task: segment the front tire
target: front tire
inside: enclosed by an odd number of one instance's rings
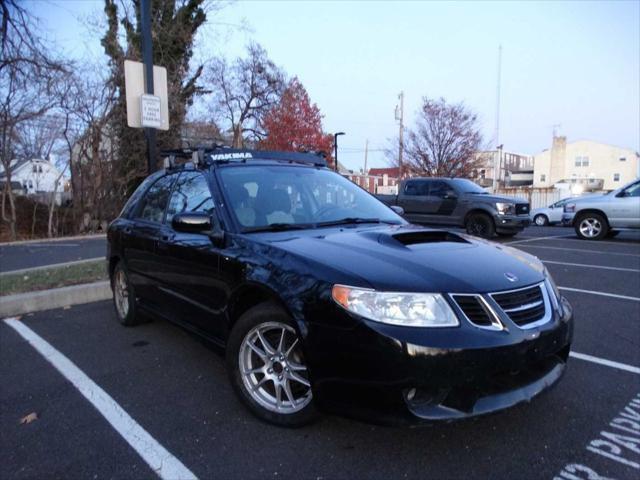
[[[547,226],[549,223],[548,218],[543,214],[539,214],[534,217],[534,221],[535,225],[540,226]]]
[[[132,326],[137,325],[142,322],[140,315],[137,310],[135,291],[133,286],[130,281],[128,272],[123,262],[119,261],[116,265],[113,272],[111,284],[112,288],[114,307],[117,319],[123,326]]]
[[[488,215],[484,213],[475,213],[469,217],[466,223],[466,230],[468,234],[487,239],[489,239],[493,237],[495,233],[495,226],[492,218]]]
[[[262,303],[250,309],[239,318],[230,335],[226,351],[226,364],[232,386],[242,401],[255,416],[266,422],[285,427],[299,427],[315,421],[318,415],[313,403],[311,383],[302,348],[302,341],[289,315],[280,307],[272,303]]]
[[[608,223],[605,217],[598,213],[586,213],[579,216],[576,220],[574,230],[579,238],[587,240],[601,240],[607,236],[609,229]]]

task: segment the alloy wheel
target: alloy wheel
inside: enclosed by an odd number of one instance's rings
[[[535,217],[535,221],[536,225],[541,226],[545,226],[546,224],[546,220],[544,216],[543,215],[539,215]]]
[[[116,308],[120,318],[125,319],[129,311],[129,293],[126,275],[122,269],[118,269],[114,279],[114,295]]]
[[[307,369],[302,354],[301,347],[297,333],[291,326],[278,322],[269,322],[258,325],[249,331],[242,342],[239,352],[239,368],[245,390],[254,401],[269,411],[282,414],[290,414],[300,411],[308,405],[312,398],[311,388]]]
[[[589,217],[584,219],[580,222],[579,229],[581,233],[584,237],[591,238],[595,238],[601,233],[602,229],[602,224],[598,219]]]

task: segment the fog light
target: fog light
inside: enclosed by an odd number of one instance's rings
[[[407,392],[406,397],[408,401],[412,401],[415,397],[416,393],[416,388],[412,388]]]

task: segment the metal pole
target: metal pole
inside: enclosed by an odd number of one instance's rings
[[[151,11],[150,13],[151,0],[141,0],[141,20],[142,42],[142,52],[145,75],[145,94],[154,95],[153,66],[153,51],[151,29]],[[152,173],[156,170],[156,130],[153,128],[144,128],[145,133],[147,150],[148,175]]]
[[[367,170],[368,152],[368,140],[367,138],[365,145],[364,165],[364,174],[367,175]]]
[[[403,132],[404,128],[403,123],[404,98],[404,93],[402,90],[399,95],[400,104],[399,121],[399,154],[398,159],[399,173],[399,177],[402,178],[403,162]]]
[[[338,162],[338,149],[337,140],[338,136],[346,134],[343,132],[336,132],[338,133],[334,133],[334,151],[335,167],[335,171],[339,173]]]

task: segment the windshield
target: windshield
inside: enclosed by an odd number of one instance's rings
[[[456,189],[462,193],[485,194],[489,194],[484,189],[472,181],[467,179],[452,179],[451,182],[455,185]]]
[[[290,166],[236,166],[219,169],[219,173],[226,198],[232,212],[244,231],[303,228],[315,228],[334,224],[365,223],[383,223],[402,224],[407,223],[388,207],[348,180],[337,173],[324,169]]]

